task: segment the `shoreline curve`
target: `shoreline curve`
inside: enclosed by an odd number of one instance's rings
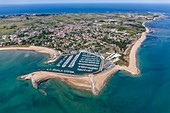
[[[48,54],[50,56],[49,60],[45,62],[46,64],[55,62],[55,61],[60,57],[56,55],[56,50],[50,48],[37,46],[30,46],[26,47],[28,46],[21,47],[17,46],[19,47],[15,46],[17,47],[13,46],[8,46],[6,47],[0,47],[0,51],[4,51],[13,50],[11,51],[19,50],[30,51],[34,51],[39,53]]]
[[[129,65],[127,66],[122,66],[122,70],[123,70],[129,73],[134,76],[137,75],[141,74],[140,73],[139,67],[137,61],[137,54],[138,50],[141,46],[143,42],[144,42],[147,37],[146,34],[147,36],[147,32],[148,34],[150,30],[144,25],[148,22],[149,22],[148,20],[147,22],[143,22],[143,24],[142,24],[145,28],[145,32],[142,33],[141,38],[140,38],[135,42],[130,51],[129,57],[130,61],[129,59]]]

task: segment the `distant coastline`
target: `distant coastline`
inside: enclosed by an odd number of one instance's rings
[[[33,14],[67,14],[86,13],[134,13],[145,13],[149,11],[149,12],[156,13],[160,12],[161,13],[167,13],[170,11],[169,4],[143,4],[138,4],[130,3],[127,5],[124,3],[93,3],[81,3],[79,4],[73,3],[71,4],[26,4],[8,4],[0,5],[0,15],[3,16],[10,15],[14,15]],[[152,6],[158,7],[160,7],[155,10]],[[142,7],[146,7],[146,5],[147,5],[148,8],[146,9]],[[31,8],[31,10],[28,10],[28,7]],[[40,9],[38,10],[37,11],[37,6]],[[95,8],[91,7],[93,6],[97,7]],[[22,10],[22,11],[20,10],[21,8]],[[75,7],[77,8],[72,8]],[[102,7],[102,11],[101,9]],[[6,7],[3,7],[4,6]],[[82,8],[83,7],[85,8]]]

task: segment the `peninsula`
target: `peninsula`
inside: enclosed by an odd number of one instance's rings
[[[51,72],[45,71],[39,71],[35,72],[25,75],[19,77],[19,79],[24,80],[31,80],[33,87],[37,89],[40,82],[51,79],[57,79],[62,81],[70,85],[75,88],[85,90],[91,91],[94,95],[98,95],[106,83],[107,80],[115,73],[121,70],[125,71],[133,75],[139,75],[140,72],[138,68],[136,55],[138,49],[146,38],[146,34],[150,31],[145,25],[145,23],[151,21],[164,15],[158,14],[147,14],[74,14],[52,15],[29,15],[15,16],[1,17],[0,22],[0,29],[4,29],[0,33],[0,50],[30,50],[42,53],[48,54],[51,58],[45,63],[55,63],[56,67],[55,69],[47,69]]]

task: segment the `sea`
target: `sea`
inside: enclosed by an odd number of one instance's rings
[[[48,59],[49,55],[34,52],[32,51],[0,51],[0,113],[170,113],[170,16],[170,9],[169,4],[42,4],[38,5],[0,5],[0,15],[32,14],[52,14],[75,13],[142,13],[155,12],[164,13],[167,17],[156,20],[145,25],[155,32],[147,34],[147,38],[138,51],[137,55],[138,63],[141,72],[139,77],[133,77],[126,73],[121,71],[117,73],[109,79],[99,96],[94,96],[88,92],[75,89],[60,81],[54,80],[49,80],[40,84],[39,89],[41,90],[36,90],[32,88],[30,81],[22,81],[16,80],[19,76],[50,67],[50,65],[45,65],[44,62]],[[47,97],[43,94],[41,89],[47,92]]]

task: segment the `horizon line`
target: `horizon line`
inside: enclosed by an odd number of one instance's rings
[[[170,3],[170,2],[160,2],[162,3],[158,2],[90,2],[92,3],[88,2],[90,3],[86,2],[81,2],[83,3],[77,2],[71,2],[63,3],[57,2],[59,3],[10,3],[0,4],[1,5],[32,5],[36,4],[34,5],[43,4],[164,4],[165,6],[165,4],[169,5]]]

